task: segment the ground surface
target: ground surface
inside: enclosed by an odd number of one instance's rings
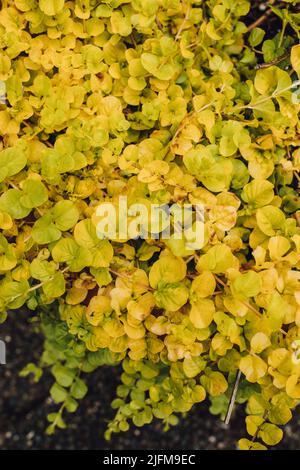
[[[237,438],[245,436],[245,430],[242,410],[238,410],[227,428],[218,418],[209,414],[206,405],[196,406],[185,420],[181,420],[181,424],[164,433],[158,420],[142,429],[133,428],[128,432],[117,435],[108,443],[102,438],[107,422],[113,415],[110,405],[118,382],[118,373],[112,368],[102,368],[89,376],[89,391],[75,415],[67,415],[68,429],[56,432],[55,436],[47,436],[43,433],[46,426],[46,414],[54,408],[48,397],[52,379],[46,375],[39,384],[32,384],[29,380],[18,377],[18,373],[26,363],[37,360],[42,350],[42,338],[32,333],[28,327],[24,313],[14,312],[1,328],[1,338],[7,342],[7,365],[0,366],[0,448],[5,449],[104,449],[108,450],[147,449],[234,449]],[[285,437],[278,448],[293,450],[300,449],[300,412],[298,412],[291,423],[285,428]]]

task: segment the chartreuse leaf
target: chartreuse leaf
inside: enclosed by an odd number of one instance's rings
[[[227,388],[228,388],[228,384],[224,376],[220,372],[214,371],[207,369],[204,375],[202,375],[200,379],[201,383],[208,393],[213,397],[221,395],[226,392]]]
[[[198,147],[187,152],[184,156],[183,160],[186,167],[191,174],[195,175],[197,179],[203,183],[210,191],[217,192],[227,189],[230,185],[233,168],[231,161],[223,157],[216,156],[216,149],[214,146],[206,147],[199,145]]]
[[[72,413],[76,412],[76,411],[78,407],[78,402],[73,398],[69,396],[68,396],[66,400],[65,401],[65,405],[68,412]]]
[[[72,201],[67,200],[63,200],[58,202],[54,207],[52,213],[53,221],[55,225],[58,229],[62,231],[66,231],[74,227],[77,222],[79,217],[79,213],[75,205]]]
[[[208,327],[212,322],[215,311],[215,307],[213,301],[208,299],[199,299],[194,303],[192,303],[190,314],[190,319],[193,324],[196,328],[200,328],[200,329]]]
[[[268,418],[271,423],[278,425],[284,425],[288,423],[292,418],[292,414],[290,408],[286,405],[283,403],[279,402],[271,406],[271,407],[268,413]]]
[[[161,80],[171,80],[174,75],[176,71],[176,67],[171,63],[164,63],[156,54],[146,52],[141,55],[141,61],[142,65],[148,72],[156,77]]]
[[[277,444],[281,441],[283,436],[283,432],[280,428],[273,424],[267,423],[263,423],[258,433],[258,435],[262,440],[265,443],[272,446]]]
[[[291,63],[293,68],[297,73],[299,77],[300,75],[300,44],[293,46],[291,50]]]
[[[34,379],[34,382],[38,382],[40,379],[43,373],[43,369],[37,366],[33,363],[28,363],[21,371],[19,375],[22,377],[26,377],[30,374],[32,374]]]
[[[166,240],[166,245],[171,251],[174,255],[180,257],[184,257],[191,256],[194,252],[194,250],[188,249],[186,245],[187,245],[187,241],[183,238],[179,239],[175,239],[175,237],[171,237],[170,239]]]
[[[277,230],[282,229],[285,222],[285,217],[283,212],[278,208],[270,205],[259,209],[256,214],[257,224],[260,230],[265,234],[269,236],[275,236]]]
[[[47,435],[51,435],[54,434],[56,427],[56,426],[60,429],[64,429],[66,428],[66,424],[63,419],[61,413],[57,412],[58,413],[51,413],[47,415],[47,419],[51,424],[47,427],[45,432],[46,432]]]
[[[68,264],[71,271],[81,271],[84,267],[92,264],[92,256],[90,251],[86,248],[79,245],[71,238],[61,238],[55,245],[52,251],[52,256],[55,262],[64,262]]]
[[[39,218],[35,223],[32,230],[32,237],[35,242],[41,245],[50,243],[55,241],[59,239],[61,235],[61,232],[56,226],[53,222],[53,218],[51,213],[47,213],[47,214]]]
[[[51,396],[55,403],[60,403],[64,401],[67,398],[68,392],[66,389],[57,383],[54,383],[50,390],[50,392]]]
[[[3,230],[9,230],[11,227],[12,229],[13,224],[11,216],[8,213],[4,212],[0,212],[0,228]]]
[[[72,397],[74,397],[76,399],[81,399],[86,395],[87,391],[87,387],[83,380],[79,378],[76,378],[72,385],[70,390]]]
[[[10,177],[18,173],[26,166],[27,160],[25,153],[21,148],[14,147],[4,149],[0,153],[0,182],[4,180],[8,177]]]
[[[180,309],[187,301],[189,296],[189,292],[187,287],[180,283],[168,283],[160,282],[158,286],[158,290],[154,294],[157,306],[165,309],[171,311],[175,311]]]
[[[249,135],[247,131],[243,128],[242,124],[236,121],[229,121],[223,124],[222,133],[222,137],[221,137],[219,150],[221,155],[228,157],[234,155],[241,145],[246,146],[251,144],[251,140]]]
[[[206,363],[201,357],[197,357],[193,358],[185,358],[183,362],[183,370],[185,374],[188,378],[192,378],[197,376],[202,370],[204,370]]]
[[[186,274],[186,265],[184,261],[180,258],[172,256],[167,255],[162,257],[152,265],[149,275],[149,279],[151,287],[156,288],[160,282],[169,283],[175,283],[183,280]]]
[[[90,268],[90,271],[91,273],[94,277],[99,287],[106,286],[112,281],[112,278],[110,273],[108,269],[106,268]]]
[[[52,278],[51,278],[43,284],[42,288],[44,293],[47,298],[51,299],[58,298],[64,294],[65,290],[65,280],[63,274],[60,272],[56,272],[53,276]]]
[[[45,186],[41,181],[32,179],[26,179],[22,185],[23,194],[20,199],[20,201],[23,206],[31,209],[39,206],[46,202],[48,198],[47,190]]]
[[[242,450],[252,450],[256,451],[263,450],[267,450],[267,447],[262,444],[258,442],[254,442],[248,439],[244,438],[239,440],[239,449]]]
[[[222,244],[218,244],[218,245],[211,247],[205,254],[201,255],[197,264],[197,271],[210,271],[216,274],[224,273],[227,269],[237,266],[238,261],[232,253],[230,249],[227,245]]]
[[[239,367],[240,369],[246,377],[249,382],[257,382],[260,378],[264,377],[267,371],[267,365],[260,357],[252,355],[249,354],[241,358],[240,364]]]
[[[10,271],[11,270],[16,266],[17,262],[17,258],[16,253],[12,245],[9,244],[4,236],[0,233],[0,272]]]
[[[248,169],[244,163],[238,159],[234,159],[232,162],[233,168],[232,172],[232,176],[231,187],[235,190],[243,188],[248,182],[250,178],[250,176],[248,172]]]
[[[259,294],[262,288],[262,282],[261,278],[258,273],[254,271],[250,271],[243,274],[238,275],[234,281],[231,287],[232,292],[235,297],[242,299],[253,297]]]
[[[266,180],[256,179],[247,184],[244,188],[241,195],[243,200],[248,203],[251,207],[255,208],[262,207],[268,204],[270,204],[274,197],[273,184]]]
[[[288,378],[286,384],[286,391],[287,393],[291,398],[298,399],[300,398],[300,379],[298,374],[293,374],[289,377]]]
[[[46,260],[36,258],[32,262],[30,266],[30,272],[32,277],[41,281],[46,281],[52,278],[56,271],[56,267],[55,263],[51,262],[49,262]]]
[[[246,424],[248,435],[249,433],[252,437],[253,436],[257,433],[258,430],[264,422],[264,421],[263,417],[254,415],[250,415],[246,417]]]
[[[46,14],[47,15],[52,16],[57,14],[63,9],[64,5],[64,0],[48,0],[50,1],[43,0],[39,0],[39,6],[42,12]]]
[[[53,210],[38,219],[34,224],[32,232],[32,236],[35,242],[39,244],[44,244],[53,242],[57,240],[61,237],[61,231],[66,231],[75,226],[79,216],[78,210],[72,202],[67,200],[65,201],[60,201],[54,206]]]
[[[205,298],[210,296],[214,293],[216,286],[216,281],[213,275],[210,271],[203,271],[200,275],[195,278],[192,283],[190,293],[190,300],[195,301],[199,298]]]
[[[259,354],[265,349],[271,345],[271,341],[267,335],[261,332],[257,332],[251,339],[251,350],[253,353],[257,353]]]
[[[92,261],[91,265],[95,268],[103,268],[108,267],[113,257],[113,249],[111,243],[107,240],[103,240],[98,238],[95,226],[90,219],[85,219],[76,224],[74,231],[74,238],[78,245],[86,249],[88,249],[92,257]]]
[[[13,188],[15,189],[9,189],[2,194],[0,198],[0,210],[5,212],[9,214],[13,219],[21,219],[25,217],[30,213],[31,209],[23,206],[21,201],[23,194],[21,190]]]
[[[288,239],[282,236],[273,236],[275,237],[271,237],[268,243],[268,247],[270,254],[270,258],[273,260],[278,260],[288,252],[291,246],[291,245]]]
[[[66,367],[60,364],[55,364],[52,369],[52,373],[54,376],[58,384],[63,387],[70,387],[73,382],[75,375],[76,371],[73,369],[69,369]]]
[[[0,294],[1,300],[4,304],[7,309],[18,309],[24,304],[27,299],[29,288],[29,283],[25,280],[17,281],[13,281],[5,280],[0,283]]]
[[[265,35],[265,31],[262,29],[258,27],[252,30],[249,37],[249,42],[252,47],[256,47],[257,46],[262,42]]]

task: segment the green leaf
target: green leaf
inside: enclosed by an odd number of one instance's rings
[[[6,308],[15,309],[19,308],[26,302],[28,294],[29,288],[29,283],[25,280],[18,281],[14,281],[4,280],[0,285],[0,299],[3,301]]]
[[[41,245],[47,244],[53,242],[57,240],[61,237],[61,231],[55,226],[53,222],[53,218],[51,213],[47,213],[47,214],[39,218],[35,223],[32,229],[32,237],[35,242]]]
[[[77,378],[71,387],[70,392],[72,396],[73,397],[77,399],[82,399],[86,395],[87,391],[88,390],[86,385],[82,379],[78,378]]]
[[[269,40],[264,41],[262,48],[263,56],[265,62],[269,62],[273,60],[276,56],[277,48],[275,41],[276,40],[271,39],[267,39]]]
[[[174,76],[176,72],[176,67],[170,63],[164,63],[164,59],[161,60],[157,55],[150,53],[146,52],[141,54],[141,62],[144,68],[151,74],[161,80],[171,80]]]
[[[55,364],[52,368],[52,372],[58,384],[62,386],[67,388],[70,387],[73,382],[75,375],[75,371],[64,366],[60,364]]]
[[[95,279],[99,287],[107,286],[112,281],[112,277],[108,269],[104,268],[90,268],[91,275],[94,276]]]
[[[220,192],[229,188],[233,170],[233,166],[230,160],[226,158],[217,156],[217,146],[209,146],[205,147],[199,144],[195,149],[190,150],[186,152],[183,158],[184,163],[189,172],[193,175],[209,189],[214,192]]]
[[[244,188],[241,195],[243,200],[247,203],[253,208],[256,208],[265,206],[268,204],[270,204],[274,197],[273,184],[266,180],[259,179],[255,179],[247,184]]]
[[[162,257],[152,265],[149,275],[149,279],[151,287],[156,288],[160,282],[169,283],[176,283],[180,281],[185,278],[186,272],[186,265],[184,261],[180,258],[168,255]]]
[[[64,294],[65,290],[65,280],[63,274],[60,272],[56,272],[52,278],[51,279],[51,280],[45,282],[42,287],[43,291],[47,298],[52,299],[61,297]]]
[[[0,200],[0,210],[6,212],[14,219],[22,219],[26,217],[30,213],[31,209],[23,206],[21,201],[23,194],[21,190],[17,189],[9,189],[1,195]]]
[[[79,216],[78,210],[72,201],[67,200],[63,200],[58,202],[54,207],[52,212],[55,225],[59,230],[64,231],[70,230],[77,223]]]
[[[10,271],[11,270],[15,267],[17,263],[17,259],[15,251],[12,245],[9,244],[4,236],[0,233],[0,272]]]
[[[56,271],[56,267],[55,263],[46,261],[41,259],[35,258],[32,262],[30,266],[30,272],[32,277],[41,281],[46,281],[52,278],[54,275]]]
[[[233,296],[234,296],[240,299],[244,299],[257,296],[262,288],[262,282],[261,278],[257,272],[253,271],[248,272],[240,275],[233,281],[231,288]]]
[[[76,272],[81,271],[85,267],[91,265],[93,260],[90,251],[86,248],[80,246],[71,238],[61,238],[55,245],[52,251],[52,255],[53,259],[57,262],[64,262],[68,264],[71,271]]]
[[[183,370],[185,374],[188,378],[192,378],[197,376],[200,372],[204,370],[206,363],[206,362],[203,358],[199,357],[193,357],[189,358],[185,358],[183,362]]]
[[[288,423],[292,418],[292,413],[288,406],[283,403],[277,403],[273,405],[272,405],[268,413],[268,418],[271,423],[278,425],[284,425]]]
[[[67,397],[66,402],[65,400],[65,405],[68,412],[72,413],[76,412],[76,411],[78,407],[78,402],[74,399],[71,397]]]
[[[276,231],[282,228],[285,222],[285,216],[283,212],[278,208],[274,206],[269,206],[264,207],[257,210],[256,216],[257,224],[260,230],[265,234],[271,237],[276,235]]]
[[[76,224],[74,231],[74,237],[76,242],[81,246],[88,249],[90,251],[92,258],[92,266],[95,268],[103,268],[108,267],[113,257],[114,252],[111,243],[107,240],[103,240],[98,238],[97,234],[96,229],[91,219],[85,219]]]
[[[262,29],[258,27],[252,30],[249,37],[249,42],[252,47],[256,47],[257,46],[262,42],[265,35],[265,31]]]
[[[266,423],[262,425],[258,434],[261,439],[268,445],[272,446],[278,444],[282,439],[283,435],[283,431],[275,425],[270,423]]]
[[[50,390],[50,394],[55,403],[59,403],[64,402],[68,395],[68,391],[60,385],[58,383],[54,383],[51,388]]]
[[[43,369],[37,366],[33,363],[28,363],[21,371],[19,375],[22,377],[26,377],[31,374],[32,374],[34,378],[34,382],[36,382],[37,383],[40,379],[43,373]]]
[[[227,269],[235,267],[237,264],[237,260],[233,254],[228,246],[223,244],[219,244],[210,248],[205,254],[201,255],[197,264],[197,271],[210,271],[217,274],[225,273]]]
[[[22,187],[23,194],[20,199],[21,204],[25,207],[32,209],[32,208],[40,206],[48,200],[48,195],[47,190],[45,186],[41,181],[32,179],[28,179],[23,182]]]
[[[4,180],[6,177],[10,177],[18,173],[26,166],[27,160],[26,156],[24,152],[21,148],[15,147],[10,147],[12,148],[7,148],[1,151],[0,152],[0,182]]]
[[[215,397],[221,395],[226,392],[227,388],[228,388],[228,384],[225,378],[221,373],[216,371],[206,370],[204,375],[200,376],[200,381],[203,386],[206,390],[210,396]]]
[[[180,283],[175,283],[169,284],[162,282],[158,285],[158,290],[154,294],[157,306],[165,309],[169,311],[176,311],[180,309],[187,302],[189,295],[189,291],[187,287]]]

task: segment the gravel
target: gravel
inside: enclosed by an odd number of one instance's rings
[[[27,363],[37,361],[42,350],[42,337],[32,331],[32,327],[28,324],[25,312],[13,312],[1,329],[1,338],[7,342],[7,365],[0,365],[0,410],[1,414],[0,431],[0,448],[13,450],[22,449],[81,449],[125,450],[148,449],[210,449],[214,450],[225,449],[235,449],[237,440],[246,435],[242,408],[237,409],[228,427],[216,417],[209,414],[207,404],[196,405],[185,419],[181,419],[181,424],[164,433],[162,424],[157,420],[141,429],[132,427],[130,431],[113,436],[111,442],[106,442],[103,437],[107,422],[115,414],[109,405],[115,395],[115,390],[119,380],[117,370],[104,366],[88,376],[89,391],[76,413],[65,415],[68,426],[66,430],[58,430],[54,436],[47,436],[44,431],[47,424],[46,415],[55,408],[49,398],[49,391],[52,381],[51,376],[46,373],[38,384],[18,376],[18,373]],[[300,449],[300,415],[298,411],[291,422],[285,428],[285,437],[277,448],[289,450]]]

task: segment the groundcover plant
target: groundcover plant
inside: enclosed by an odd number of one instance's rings
[[[229,420],[233,406],[243,402],[247,413],[246,428],[249,437],[240,439],[240,449],[261,449],[277,444],[300,399],[300,289],[299,285],[300,205],[298,193],[300,162],[300,104],[300,1],[251,2],[244,0],[3,0],[0,15],[0,75],[2,95],[0,113],[0,321],[24,307],[31,310],[45,337],[44,350],[39,364],[28,364],[21,375],[33,374],[38,381],[44,368],[50,368],[54,378],[50,393],[58,411],[48,415],[48,434],[65,427],[66,414],[75,412],[87,389],[84,376],[105,364],[123,369],[113,405],[117,413],[108,426],[106,436],[161,418],[167,428],[177,423],[180,415],[207,398],[211,403],[211,412]],[[204,240],[195,248],[190,248],[183,238],[102,239],[97,236],[95,211],[100,202],[109,201],[117,206],[120,195],[140,204],[201,204],[204,209]]]

